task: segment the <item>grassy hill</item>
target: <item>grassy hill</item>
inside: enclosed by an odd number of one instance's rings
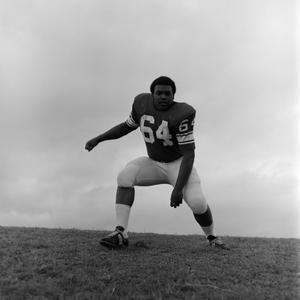
[[[300,299],[299,240],[291,239],[223,237],[232,250],[226,251],[207,247],[205,237],[193,235],[186,236],[130,233],[130,247],[125,250],[107,250],[98,244],[99,239],[108,232],[55,229],[9,227],[0,227],[0,299],[143,299],[294,299]]]

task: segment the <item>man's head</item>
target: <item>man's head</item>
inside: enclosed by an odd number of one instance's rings
[[[172,89],[173,95],[175,95],[176,91],[176,87],[174,81],[168,77],[166,76],[162,76],[157,78],[151,83],[150,90],[152,94],[154,94],[155,86],[158,85],[167,85],[171,87]]]
[[[166,110],[173,104],[174,96],[175,92],[176,94],[176,87],[174,81],[169,78],[165,76],[161,76],[153,81],[150,87],[150,90],[153,96],[154,102],[155,107],[159,109],[160,110]]]

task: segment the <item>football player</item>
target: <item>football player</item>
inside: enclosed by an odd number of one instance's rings
[[[148,156],[138,158],[128,163],[117,177],[116,208],[116,227],[113,232],[101,240],[100,244],[109,248],[120,248],[128,246],[128,236],[127,229],[131,208],[133,204],[135,195],[135,186],[148,186],[160,184],[171,184],[173,188],[170,199],[170,206],[176,208],[181,205],[183,198],[191,210],[195,219],[202,229],[208,241],[209,245],[223,249],[228,249],[224,242],[215,235],[211,211],[203,194],[199,176],[194,166],[195,144],[193,130],[196,111],[193,107],[185,103],[174,101],[174,96],[176,92],[176,87],[174,81],[164,75],[153,81],[150,87],[150,93],[143,93],[135,97],[130,115],[126,121],[97,136],[86,143],[85,149],[90,151],[101,142],[108,140],[121,138],[139,127],[145,141]]]

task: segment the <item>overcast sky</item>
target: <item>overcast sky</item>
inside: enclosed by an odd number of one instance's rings
[[[129,114],[134,96],[142,92],[148,92],[152,80],[161,75],[170,76],[177,84],[176,100],[190,103],[197,111],[195,130],[196,148],[196,167],[201,178],[203,190],[212,209],[218,234],[234,236],[300,237],[299,220],[299,129],[299,93],[298,74],[299,68],[297,20],[299,8],[294,0],[215,1],[193,0],[115,0],[11,1],[0,0],[0,129],[1,133],[0,164],[0,226],[33,226],[109,230],[114,228],[114,202],[117,174],[131,159],[147,154],[139,129],[120,140],[105,142],[89,153],[84,150],[86,141],[125,120]],[[130,231],[187,234],[201,233],[186,205],[173,209],[169,208],[170,186],[138,187],[129,226]]]

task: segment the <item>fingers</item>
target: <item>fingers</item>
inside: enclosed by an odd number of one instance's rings
[[[175,204],[171,206],[174,208],[176,208],[180,206],[180,204]]]
[[[96,147],[99,143],[99,141],[95,138],[90,140],[86,143],[85,148],[86,150],[90,151]]]
[[[88,143],[85,145],[85,149],[89,151],[90,151],[94,148],[92,144]]]
[[[177,194],[177,195],[172,193],[171,197],[170,206],[175,208],[180,206],[180,204],[182,204],[183,197],[182,194]]]
[[[182,200],[179,202],[171,202],[170,206],[176,208],[180,206],[181,203],[182,205]]]

